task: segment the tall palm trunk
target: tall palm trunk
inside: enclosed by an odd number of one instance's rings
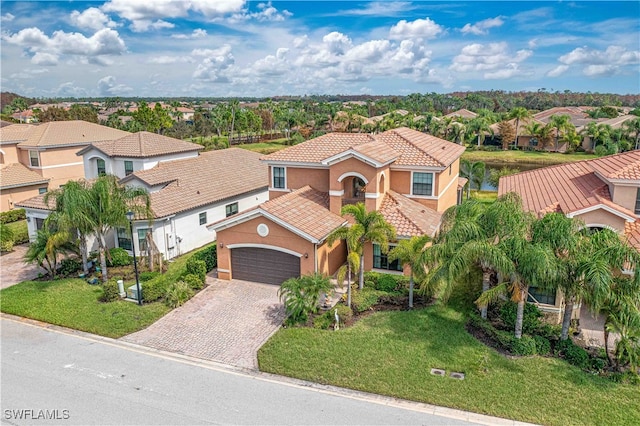
[[[107,259],[106,244],[101,233],[98,237],[99,248],[101,267],[101,273],[103,282],[108,282],[107,269]]]
[[[484,270],[483,273],[482,287],[482,291],[483,293],[490,289],[490,278],[491,272],[487,270]],[[481,317],[486,320],[487,316],[488,305],[484,305],[481,309]]]
[[[515,329],[515,338],[520,339],[522,336],[523,320],[524,308],[527,291],[522,291],[520,295],[520,300],[518,301],[517,308],[516,320]]]
[[[567,340],[574,306],[574,297],[569,297],[566,302],[564,310],[562,325],[561,336],[561,340]]]
[[[412,269],[410,274],[409,289],[409,308],[412,309],[413,307],[413,294],[414,286],[413,269]]]
[[[348,308],[351,308],[351,267],[349,263],[350,262],[347,262],[348,266],[347,267],[347,304]]]
[[[86,239],[84,235],[80,234],[79,237],[79,246],[81,252],[83,269],[83,273],[87,276],[89,272],[88,267],[88,263],[87,248]]]
[[[615,365],[609,349],[609,334],[610,334],[607,328],[607,321],[605,321],[604,330],[604,340],[605,352],[610,365]]]
[[[364,285],[364,249],[363,252],[361,256],[360,257],[360,261],[359,280],[359,289],[362,290]]]

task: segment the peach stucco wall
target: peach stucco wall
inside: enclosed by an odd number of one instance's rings
[[[238,244],[260,244],[284,248],[293,251],[302,255],[308,253],[308,258],[301,256],[300,261],[301,275],[309,274],[315,272],[315,265],[313,257],[314,245],[310,242],[294,234],[290,231],[275,223],[263,217],[259,217],[237,225],[228,229],[217,231],[218,250],[217,253],[218,259],[219,277],[222,279],[232,279],[232,273],[227,273],[219,269],[231,271],[231,263],[229,245]],[[265,237],[261,237],[257,232],[257,226],[262,223],[266,224],[269,228],[269,234]]]
[[[39,151],[40,163],[40,167],[31,167],[29,157],[29,149],[21,149],[19,154],[20,162],[34,171],[46,178],[50,179],[49,184],[49,189],[56,189],[70,180],[75,180],[84,178],[84,168],[82,158],[77,156],[76,153],[85,146],[72,146],[74,147],[56,148],[48,149]]]
[[[290,190],[295,190],[308,185],[317,190],[323,192],[329,192],[329,170],[325,169],[307,169],[288,167],[287,170],[287,185]]]
[[[612,192],[612,201],[615,203],[632,211],[634,211],[638,187],[627,186],[615,185]]]
[[[15,144],[10,145],[4,145],[0,146],[2,153],[0,153],[2,161],[1,165],[4,164],[19,163],[19,158],[18,149]]]
[[[13,209],[15,204],[38,195],[39,193],[39,188],[47,188],[47,183],[43,184],[23,187],[4,189],[0,192],[0,211],[3,212]]]
[[[595,226],[604,225],[609,226],[618,231],[624,231],[625,219],[622,218],[607,211],[602,209],[598,209],[578,216],[577,217],[584,222],[586,226]]]
[[[346,244],[342,241],[337,241],[331,246],[325,243],[319,246],[317,250],[318,256],[318,272],[332,276],[346,261]]]

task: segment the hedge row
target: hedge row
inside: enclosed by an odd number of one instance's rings
[[[4,224],[6,223],[10,223],[26,219],[26,214],[24,209],[15,209],[4,212],[0,213],[0,223]]]

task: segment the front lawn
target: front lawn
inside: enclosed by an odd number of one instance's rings
[[[569,154],[535,151],[519,151],[521,150],[493,151],[466,150],[463,154],[461,158],[473,162],[481,161],[487,163],[511,164],[524,163],[547,165],[561,164],[578,161],[598,158],[596,155],[579,152]]]
[[[282,139],[275,139],[271,141],[267,142],[261,142],[257,143],[247,144],[233,145],[236,147],[260,153],[265,154],[269,154],[287,148],[286,141],[288,139],[284,138]]]
[[[102,293],[100,285],[91,286],[81,279],[70,278],[43,282],[35,281],[23,282],[0,291],[0,310],[5,313],[21,316],[108,337],[117,338],[145,328],[167,313],[170,309],[162,303],[145,304],[141,307],[132,302],[124,301],[102,303],[97,300]]]
[[[528,422],[555,425],[578,424],[594,424],[621,425],[640,424],[639,394],[638,386],[617,384],[609,380],[588,374],[559,359],[539,357],[508,358],[481,344],[465,330],[465,316],[451,307],[434,306],[423,310],[380,312],[360,320],[352,327],[337,332],[305,328],[288,328],[280,330],[261,349],[258,356],[260,369],[267,372],[323,383]],[[467,374],[464,381],[431,375],[431,367]]]

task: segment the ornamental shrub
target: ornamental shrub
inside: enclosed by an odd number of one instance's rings
[[[58,274],[62,276],[70,276],[76,273],[82,269],[82,262],[80,259],[72,258],[66,258],[61,260],[59,269],[58,270]]]
[[[536,353],[540,355],[548,355],[551,351],[551,344],[549,340],[549,339],[540,335],[536,335],[532,336],[535,342],[536,349]]]
[[[320,274],[313,274],[304,276],[297,278],[291,278],[282,283],[278,293],[280,298],[284,304],[287,316],[286,323],[291,325],[307,321],[309,314],[316,313],[321,294],[329,291],[333,288],[328,278]]]
[[[353,309],[357,312],[363,312],[370,309],[377,304],[380,296],[384,294],[384,293],[380,291],[367,288],[363,288],[362,290],[356,290],[352,291],[352,299]]]
[[[207,269],[206,262],[198,259],[193,255],[186,263],[185,270],[186,268],[186,275],[191,274],[195,275],[200,278],[203,284],[206,278]]]
[[[523,316],[523,325],[522,332],[528,334],[535,334],[536,330],[540,327],[541,323],[540,319],[543,315],[537,306],[525,302]],[[500,310],[500,317],[505,325],[508,330],[515,329],[515,327],[517,312],[517,304],[512,301],[507,301],[502,306]]]
[[[166,292],[165,297],[165,303],[168,307],[172,308],[176,308],[182,305],[187,301],[193,296],[194,292],[189,286],[188,284],[183,281],[179,281],[169,285]]]
[[[318,316],[313,319],[313,324],[314,328],[321,329],[328,329],[335,325],[335,310],[338,309],[338,315],[340,323],[340,326],[342,326],[353,317],[353,311],[345,305],[339,304],[328,310],[323,314]]]
[[[163,274],[144,283],[142,287],[142,295],[144,303],[149,303],[154,302],[165,296],[169,284],[167,280]]]
[[[203,289],[204,283],[200,278],[200,277],[194,274],[186,274],[182,279],[189,287],[190,288],[195,291]]]
[[[375,286],[375,289],[386,292],[391,292],[395,290],[398,284],[396,279],[392,275],[386,274],[382,274],[384,275],[380,276]]]
[[[511,352],[515,355],[523,356],[534,355],[536,354],[536,340],[529,336],[524,335],[519,339],[514,338],[511,345]]]
[[[100,301],[105,303],[112,302],[116,301],[120,299],[119,291],[116,279],[112,279],[102,284],[102,294],[99,299]]]
[[[0,224],[3,224],[15,222],[26,219],[26,213],[24,209],[16,209],[3,212],[0,213]]]
[[[567,362],[580,368],[585,369],[589,366],[589,357],[588,353],[585,349],[581,347],[576,345],[571,339],[567,339],[559,342],[556,346],[556,350],[560,356],[564,358]]]
[[[133,258],[129,255],[125,249],[121,248],[113,248],[109,250],[109,257],[107,257],[107,267],[114,267],[127,266],[133,264]]]
[[[146,282],[157,277],[162,274],[158,271],[145,271],[139,273],[139,278],[140,282]]]
[[[194,253],[193,258],[204,261],[206,265],[206,273],[211,271],[217,267],[217,243],[214,243]]]

